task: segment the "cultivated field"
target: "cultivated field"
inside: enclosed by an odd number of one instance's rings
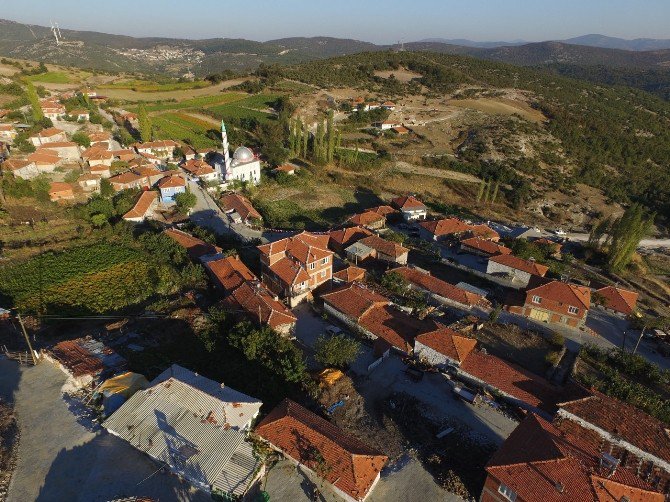
[[[110,98],[126,101],[135,102],[150,102],[174,100],[175,101],[182,101],[201,97],[217,95],[222,91],[245,81],[245,77],[222,82],[212,86],[196,89],[153,92],[141,92],[130,89],[122,89],[100,88],[100,93]]]

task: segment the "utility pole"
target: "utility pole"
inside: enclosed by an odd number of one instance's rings
[[[642,339],[645,331],[646,329],[646,325],[644,325],[636,344],[632,353],[635,354]]]
[[[29,349],[33,362],[34,365],[37,365],[38,363],[37,359],[33,350],[32,345],[30,341],[21,316],[17,311],[17,318],[21,327],[24,337]]]

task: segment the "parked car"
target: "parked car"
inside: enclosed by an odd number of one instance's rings
[[[477,391],[458,385],[452,389],[453,394],[455,399],[461,399],[472,404],[476,403],[478,395]]]
[[[334,325],[330,325],[325,328],[326,333],[332,336],[339,335],[343,333],[343,331],[338,327]]]

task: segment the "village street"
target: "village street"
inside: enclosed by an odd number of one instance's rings
[[[17,465],[11,481],[7,502],[34,501],[106,501],[122,497],[143,496],[158,500],[194,501],[201,502],[211,500],[210,496],[188,487],[128,443],[98,428],[94,431],[87,416],[77,417],[82,407],[77,401],[66,402],[60,392],[67,376],[47,360],[34,367],[20,366],[15,362],[2,358],[0,362],[0,398],[14,404],[20,433]]]

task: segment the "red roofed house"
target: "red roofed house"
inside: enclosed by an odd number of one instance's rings
[[[229,215],[233,222],[241,222],[245,224],[260,224],[262,221],[262,216],[253,206],[249,200],[241,194],[233,193],[222,196],[220,200],[225,212]]]
[[[511,254],[512,250],[493,241],[477,237],[473,237],[462,240],[460,243],[460,251],[481,256],[489,257],[501,254]]]
[[[664,496],[653,489],[651,485],[639,479],[633,471],[610,463],[611,457],[602,455],[596,445],[571,434],[566,434],[550,423],[531,413],[512,433],[490,460],[486,467],[487,476],[479,502],[664,502]]]
[[[223,290],[224,294],[229,294],[247,281],[253,281],[257,280],[255,276],[237,256],[231,256],[211,261],[205,264],[217,287]]]
[[[72,186],[70,184],[61,182],[51,182],[49,193],[50,199],[52,202],[56,202],[68,200],[74,200],[74,194]]]
[[[101,177],[98,175],[90,173],[85,173],[77,178],[77,182],[82,189],[86,192],[98,191],[100,187]]]
[[[532,276],[544,277],[550,268],[531,260],[525,260],[511,254],[501,254],[489,258],[487,265],[486,273],[491,275],[503,277],[522,287],[527,287]]]
[[[553,424],[565,434],[577,436],[595,445],[599,450],[615,458],[618,462],[619,469],[629,469],[660,492],[670,496],[670,429],[667,424],[630,405],[597,391],[591,391],[591,396],[559,404],[559,408]]]
[[[111,166],[114,159],[114,154],[110,151],[97,145],[89,148],[81,153],[81,158],[88,162],[89,166],[100,165]]]
[[[31,143],[35,146],[39,146],[47,144],[53,142],[62,142],[67,141],[66,133],[62,130],[52,127],[43,130],[28,138]]]
[[[133,172],[129,171],[114,176],[109,178],[109,181],[116,192],[123,190],[135,188],[141,188],[144,184],[145,178]],[[91,170],[91,172],[97,172],[92,170]]]
[[[124,220],[132,222],[142,222],[151,217],[158,203],[158,192],[153,190],[142,192],[138,200],[133,208],[122,216]]]
[[[187,172],[193,176],[195,176],[206,182],[211,181],[216,181],[218,178],[218,172],[209,164],[201,159],[194,159],[184,162],[181,167]]]
[[[45,149],[40,149],[32,153],[27,158],[28,161],[34,163],[38,170],[42,173],[46,173],[53,172],[60,163],[61,165],[61,159],[56,152]]]
[[[351,283],[355,281],[365,281],[366,270],[352,265],[345,268],[337,272],[333,273],[333,281],[337,283]]]
[[[554,281],[526,291],[526,298],[523,307],[509,307],[510,312],[517,313],[538,321],[559,324],[564,324],[576,328],[584,327],[590,305],[591,292],[588,288],[558,281]]]
[[[272,172],[276,174],[282,173],[288,175],[295,175],[296,169],[296,167],[290,164],[283,164],[273,169]]]
[[[375,212],[371,210],[368,210],[361,213],[356,214],[348,219],[347,222],[349,224],[360,226],[370,229],[378,229],[386,227],[386,217],[382,214]]]
[[[282,452],[299,465],[308,469],[332,485],[336,492],[347,501],[364,501],[370,494],[380,478],[380,473],[388,458],[347,434],[326,420],[309,411],[291,400],[285,399],[266,416],[256,428],[256,433],[276,449]]]
[[[15,176],[24,179],[31,179],[39,175],[40,172],[35,163],[28,160],[11,158],[4,161],[1,165],[2,170],[6,172],[10,172]]]
[[[66,141],[60,142],[53,142],[49,143],[45,146],[38,147],[36,151],[39,152],[44,148],[54,152],[62,159],[67,160],[78,160],[80,157],[80,148],[78,144],[74,142]]]
[[[391,205],[400,211],[403,218],[406,221],[425,220],[427,215],[427,207],[420,201],[413,196],[406,196],[404,197],[399,197],[395,198],[391,201]]]
[[[489,306],[489,302],[482,296],[453,285],[433,276],[429,273],[412,267],[401,267],[387,271],[387,274],[395,273],[401,276],[408,281],[410,288],[428,294],[431,300],[438,303],[456,306],[456,307],[470,309],[476,306]]]
[[[362,226],[356,226],[352,227],[347,227],[336,230],[331,230],[329,234],[329,248],[342,255],[345,253],[345,249],[352,244],[373,234],[369,230]]]
[[[629,316],[635,312],[639,294],[635,292],[613,286],[607,286],[595,291],[598,302],[606,309]]]
[[[477,340],[466,337],[448,328],[443,328],[431,332],[422,334],[416,337],[414,352],[420,358],[425,360],[430,364],[436,367],[445,368],[448,366],[459,366],[474,349],[477,344]]]
[[[223,250],[217,246],[210,244],[187,233],[180,230],[170,228],[165,230],[165,234],[171,238],[181,246],[185,248],[189,256],[193,260],[199,260],[203,262],[209,261],[208,257],[213,257],[220,254]]]
[[[468,224],[469,229],[468,234],[472,237],[478,237],[484,239],[493,241],[498,242],[501,236],[492,228],[485,224]]]
[[[15,128],[12,124],[0,124],[0,141],[7,143],[12,143],[16,137],[18,133]]]
[[[158,185],[161,195],[161,200],[166,204],[175,202],[175,198],[178,194],[186,192],[186,182],[183,177],[176,175],[169,176],[166,176],[159,180]],[[143,181],[146,178],[142,177]]]
[[[421,222],[419,226],[420,237],[426,240],[441,241],[447,238],[452,237],[457,238],[467,233],[470,229],[469,225],[457,218],[445,218],[445,219]]]
[[[302,232],[302,233],[268,244],[258,246],[261,256],[262,280],[272,292],[284,297],[289,301],[289,305],[293,307],[305,299],[314,289],[331,280],[332,276],[332,268],[333,254],[328,248],[329,236]]]
[[[279,301],[258,281],[245,281],[230,293],[223,302],[225,306],[238,311],[243,311],[245,316],[256,324],[261,326],[266,325],[281,334],[289,334],[295,326],[297,319],[289,309],[284,304]]]
[[[365,260],[369,258],[376,259],[381,261],[403,265],[407,263],[409,250],[406,248],[394,242],[388,241],[374,234],[360,240],[349,246],[345,250],[348,259],[357,263]]]
[[[158,140],[144,143],[138,143],[133,145],[136,150],[139,154],[148,154],[163,158],[171,158],[175,148],[179,147],[179,144],[171,140]]]
[[[405,354],[410,354],[414,345],[414,340],[417,335],[437,329],[440,325],[430,320],[419,320],[393,307],[389,299],[367,288],[361,284],[355,282],[343,288],[321,296],[325,311],[345,324],[351,329],[373,340],[380,338],[384,340],[397,350]]]

